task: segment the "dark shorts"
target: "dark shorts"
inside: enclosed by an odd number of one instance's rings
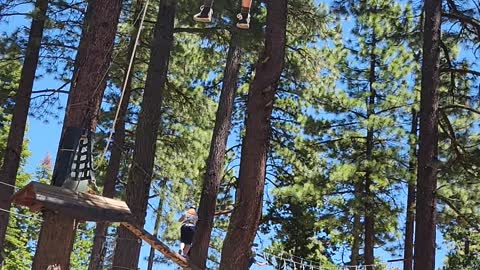
[[[254,257],[250,259],[249,262],[248,267],[250,268],[255,262],[256,264],[256,260]]]
[[[182,225],[181,230],[181,242],[191,245],[192,243],[195,231],[195,226],[187,225]]]

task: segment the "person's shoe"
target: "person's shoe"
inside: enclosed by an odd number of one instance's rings
[[[237,16],[238,20],[237,25],[236,23],[237,28],[246,30],[249,29],[250,25],[250,14],[248,13],[239,13]]]
[[[207,23],[212,22],[213,10],[211,7],[206,7],[202,5],[200,8],[201,12],[197,14],[194,15],[193,19],[198,22]]]

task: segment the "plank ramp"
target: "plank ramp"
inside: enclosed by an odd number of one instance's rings
[[[73,218],[78,220],[89,221],[97,221],[119,222],[136,236],[146,242],[165,256],[181,267],[188,270],[202,270],[187,261],[184,257],[173,251],[165,244],[136,224],[129,208],[125,202],[95,195],[86,193],[79,193],[65,188],[48,185],[36,182],[31,182],[12,196],[12,202],[18,205],[25,206],[31,209],[31,211],[51,210]]]
[[[173,251],[165,244],[149,233],[141,227],[128,222],[124,222],[120,224],[129,230],[140,239],[141,239],[147,243],[152,247],[164,255],[168,259],[169,259],[184,269],[189,270],[201,270],[200,268],[190,263],[183,257],[177,253]]]
[[[32,182],[12,196],[12,202],[18,205],[29,207],[34,212],[46,209],[66,215],[79,220],[88,221],[96,221],[123,222],[132,220],[132,215],[129,208],[125,202],[95,195],[86,193],[79,193],[65,188],[48,185],[36,182]]]

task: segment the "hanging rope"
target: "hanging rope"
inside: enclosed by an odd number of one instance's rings
[[[126,87],[129,80],[130,75],[135,57],[139,41],[146,15],[147,9],[148,11],[149,0],[146,0],[143,10],[142,16],[139,27],[136,37],[135,42],[130,59],[128,67],[123,84],[120,98],[115,115],[110,133],[109,134],[105,148],[101,156],[98,164],[102,163],[108,150],[109,145],[115,131],[116,122],[117,122],[121,107],[125,94]]]

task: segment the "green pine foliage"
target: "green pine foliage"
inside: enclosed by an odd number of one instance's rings
[[[22,269],[31,269],[31,265],[42,220],[41,218],[41,214],[31,212],[27,209],[22,207],[12,207],[11,211],[15,213],[10,215],[9,224],[7,231],[7,243],[5,249],[7,257],[5,261],[5,269],[19,270]],[[50,181],[52,170],[52,164],[48,155],[42,162],[33,176],[25,173],[20,169],[17,179],[17,186],[22,187],[32,180],[39,182],[47,183]],[[28,150],[24,147],[24,153],[26,153],[24,159],[28,157]]]
[[[87,270],[89,265],[90,254],[93,242],[94,234],[94,228],[87,223],[80,223],[77,227],[77,232],[71,256],[71,269]]]
[[[439,226],[449,246],[446,264],[443,269],[475,269],[479,267],[478,254],[478,247],[480,243],[478,239],[480,215],[480,207],[477,196],[479,189],[478,180],[478,168],[480,164],[478,157],[479,132],[478,125],[480,114],[475,108],[479,108],[478,87],[479,80],[474,71],[479,69],[476,63],[478,43],[478,36],[468,31],[472,25],[461,22],[450,16],[462,14],[466,18],[478,18],[479,12],[472,3],[457,1],[448,1],[445,7],[446,19],[444,26],[442,49],[443,59],[441,66],[443,71],[440,106],[440,128],[442,141],[439,152],[439,185],[437,193],[439,205]]]
[[[348,249],[353,240],[353,215],[365,216],[365,200],[374,201],[376,219],[376,243],[382,246],[395,241],[400,235],[398,228],[398,217],[402,205],[393,198],[400,186],[400,181],[408,176],[403,164],[405,155],[400,143],[405,140],[405,122],[400,116],[408,110],[412,100],[411,89],[408,78],[414,67],[413,56],[408,50],[406,41],[402,42],[401,37],[405,37],[412,26],[410,6],[397,5],[389,1],[374,1],[362,4],[352,1],[339,3],[329,14],[338,21],[330,24],[330,37],[319,44],[319,48],[299,50],[301,67],[292,77],[297,79],[305,77],[306,90],[301,91],[304,102],[297,101],[300,107],[297,127],[280,133],[280,144],[273,152],[283,157],[284,163],[277,164],[278,170],[284,172],[275,176],[281,185],[272,192],[276,197],[267,218],[282,226],[277,235],[284,237],[285,244],[294,254],[299,249],[307,249],[298,253],[318,260],[321,253],[328,259],[342,250]],[[363,185],[366,170],[372,171],[374,197],[363,196],[363,191],[355,193],[355,185]],[[376,102],[373,108],[369,108],[366,101],[370,94],[370,68],[372,54],[375,60],[374,83]],[[374,130],[374,147],[372,160],[367,160],[365,156],[367,130]],[[310,66],[302,52],[309,56],[308,50],[314,51],[318,58]],[[284,103],[286,108],[294,108],[295,101]],[[308,76],[306,70],[313,70],[312,75]],[[284,142],[290,137],[290,145]],[[299,227],[307,229],[298,232]],[[276,104],[283,105],[284,100]],[[286,121],[279,121],[285,126]],[[297,90],[302,88],[296,85]]]
[[[17,89],[20,75],[21,63],[18,58],[20,52],[19,47],[16,43],[18,32],[5,37],[0,40],[0,57],[2,60],[0,72],[0,153],[4,152],[6,147],[11,117],[12,102],[11,98]],[[31,259],[33,255],[30,242],[35,236],[34,226],[35,221],[29,217],[30,213],[27,209],[13,207],[9,210],[15,213],[10,215],[9,223],[6,236],[5,251],[6,258],[4,264],[4,269],[30,269]],[[17,176],[16,187],[24,187],[31,179],[31,175],[27,174],[21,167]],[[25,165],[25,161],[31,155],[27,147],[29,141],[25,141],[22,152],[21,166]]]
[[[21,61],[19,61],[20,49],[16,42],[18,38],[18,32],[15,32],[10,35],[0,38],[0,57],[1,61],[0,68],[0,105],[2,109],[0,115],[3,124],[6,120],[5,118],[11,110],[13,104],[11,98],[15,93],[18,86],[21,69]]]
[[[349,263],[351,251],[358,252],[360,264],[363,260],[366,216],[373,212],[375,219],[375,246],[395,256],[402,253],[405,184],[414,182],[416,175],[408,170],[409,161],[416,161],[409,148],[417,143],[410,134],[412,109],[418,110],[422,39],[422,6],[413,1],[375,0],[320,1],[312,0],[290,0],[286,61],[276,97],[272,119],[270,149],[268,159],[264,209],[259,236],[262,247],[272,254],[293,255],[316,262],[325,267]],[[160,238],[175,249],[179,238],[179,214],[189,205],[198,204],[228,48],[239,0],[216,0],[214,8],[214,22],[207,26],[192,22],[192,15],[197,12],[197,2],[178,0],[175,38],[170,60],[157,147],[149,210],[150,216],[161,215]],[[443,235],[448,252],[443,269],[479,269],[480,238],[480,203],[478,196],[479,141],[478,46],[478,1],[445,0],[442,44],[442,79],[440,107],[439,187],[437,191],[439,232]],[[238,32],[243,53],[225,169],[218,199],[218,210],[229,208],[234,204],[249,84],[254,76],[256,62],[263,46],[266,11],[264,4],[254,0],[250,30]],[[40,66],[39,79],[50,76],[63,83],[70,79],[87,3],[83,1],[51,1]],[[143,1],[125,1],[119,25],[96,137],[95,153],[102,153],[111,128],[129,58],[127,50],[137,18],[133,13]],[[136,54],[132,83],[133,90],[127,115],[125,148],[117,185],[117,198],[122,199],[131,159],[151,43],[159,2],[151,1]],[[26,36],[23,27],[19,28],[0,38],[0,152],[4,152],[13,96],[17,87]],[[30,269],[41,218],[31,213],[23,208],[11,208],[17,215],[11,215],[7,239],[5,269]],[[79,227],[71,260],[73,269],[87,269],[92,239],[92,225],[83,223]],[[48,92],[33,98],[32,114],[45,120],[56,119],[61,106],[58,92]],[[229,217],[216,217],[209,256],[209,269],[217,269]],[[50,183],[52,161],[46,158],[32,177],[20,169],[17,182],[20,187],[32,180]],[[17,8],[14,1],[0,1],[0,21]],[[105,266],[109,266],[115,238],[108,236]],[[97,169],[98,184],[102,185],[106,165],[103,161]],[[370,178],[370,193],[365,192],[367,174]],[[25,141],[22,167],[28,154]],[[369,139],[372,146],[371,156],[366,153]],[[156,263],[168,263],[161,257],[156,257]],[[378,269],[385,268],[380,257]],[[271,261],[278,270],[280,262]],[[162,211],[156,214],[159,202]]]

